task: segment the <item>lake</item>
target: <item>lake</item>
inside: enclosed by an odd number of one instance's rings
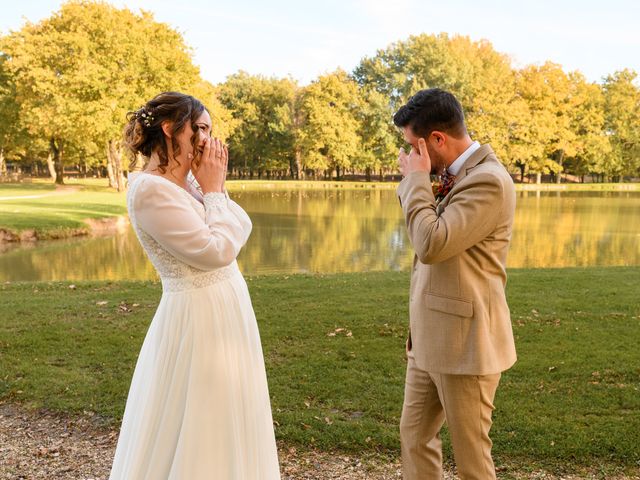
[[[239,256],[239,264],[245,275],[311,272],[328,273],[410,269],[412,252],[406,235],[401,210],[394,191],[385,189],[327,190],[268,190],[232,192],[232,197],[247,210],[253,221],[254,229],[249,241]],[[514,231],[508,266],[544,268],[551,267],[640,265],[640,192],[519,192]],[[155,274],[130,227],[127,232],[111,236],[42,242],[32,245],[9,246],[0,256],[0,281],[37,280],[85,280],[156,279]]]

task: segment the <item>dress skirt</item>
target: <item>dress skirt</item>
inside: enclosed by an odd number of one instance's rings
[[[280,477],[264,361],[257,324],[246,283],[235,262],[227,267],[192,278],[163,279],[163,295],[145,338],[134,372],[110,479],[123,480],[276,480]]]

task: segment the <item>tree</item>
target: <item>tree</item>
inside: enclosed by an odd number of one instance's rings
[[[567,155],[565,166],[569,171],[583,178],[585,174],[603,171],[603,165],[611,150],[610,140],[605,131],[605,105],[603,92],[600,85],[587,82],[583,75],[577,72],[573,72],[568,75],[571,87],[569,110],[570,122],[570,127],[575,136],[575,148],[574,155]]]
[[[352,166],[367,173],[367,181],[371,181],[371,171],[379,170],[381,178],[385,170],[395,168],[398,151],[401,145],[401,138],[392,122],[393,111],[388,98],[372,88],[365,87],[360,90],[363,102],[360,112],[360,120],[361,152],[354,162]]]
[[[6,158],[19,155],[27,144],[26,139],[26,133],[20,120],[19,109],[19,105],[16,100],[16,86],[12,77],[6,67],[6,55],[0,55],[0,177],[7,175]]]
[[[288,170],[292,177],[296,175],[295,159],[295,131],[294,126],[295,104],[297,85],[290,79],[280,79],[249,75],[244,71],[228,77],[224,84],[220,85],[220,101],[231,113],[235,126],[234,133],[230,140],[230,162],[235,167],[253,176],[255,170],[260,177],[264,171],[270,172]]]
[[[117,9],[105,3],[86,1],[72,1],[63,5],[60,10],[38,24],[27,23],[22,29],[2,39],[2,50],[6,56],[8,69],[14,79],[21,117],[29,119],[27,127],[31,135],[46,138],[49,143],[56,170],[56,183],[63,183],[63,166],[67,159],[66,155],[71,149],[81,153],[86,142],[104,146],[108,163],[114,170],[114,182],[118,189],[123,188],[121,151],[119,141],[127,112],[137,108],[147,100],[162,91],[175,90],[188,92],[200,83],[198,68],[193,65],[190,52],[180,35],[165,24],[156,22],[150,13],[143,12],[137,15],[126,9]]]
[[[606,77],[603,87],[605,102],[605,127],[611,143],[611,150],[602,169],[602,173],[612,176],[631,175],[640,175],[640,90],[635,83],[637,76],[636,72],[626,69]]]
[[[338,71],[321,76],[304,89],[300,104],[302,119],[299,138],[305,168],[317,172],[324,171],[326,175],[334,171],[339,180],[344,169],[351,167],[361,153],[360,123],[358,117],[362,101],[359,94],[358,85],[342,69]]]
[[[530,127],[527,137],[527,143],[531,150],[524,152],[522,159],[530,171],[537,174],[538,184],[542,173],[548,173],[559,174],[562,170],[562,165],[565,155],[571,156],[575,154],[575,135],[571,128],[570,103],[570,84],[568,78],[559,65],[548,62],[541,66],[532,65],[521,70],[517,76],[517,95],[525,101],[529,110],[528,117]]]
[[[422,34],[394,44],[384,50],[379,50],[374,58],[364,58],[354,72],[354,76],[361,86],[370,86],[389,98],[393,111],[420,89],[438,87],[452,92],[462,104],[465,112],[467,125],[472,136],[480,141],[490,143],[500,158],[506,155],[508,144],[506,132],[510,113],[507,106],[513,97],[515,79],[508,57],[495,51],[488,41],[473,42],[465,36],[431,35]]]

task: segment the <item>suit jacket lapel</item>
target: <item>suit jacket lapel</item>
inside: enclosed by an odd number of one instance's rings
[[[494,154],[494,152],[490,145],[481,145],[466,161],[458,173],[456,177],[455,183],[457,183],[463,178],[467,175],[468,171],[478,165],[482,161],[489,155]]]
[[[439,215],[443,211],[445,206],[449,203],[451,196],[455,189],[455,184],[457,184],[467,175],[468,171],[474,168],[488,156],[490,155],[494,155],[494,152],[490,145],[481,145],[465,162],[456,177],[454,186],[450,192],[438,203],[437,212]]]

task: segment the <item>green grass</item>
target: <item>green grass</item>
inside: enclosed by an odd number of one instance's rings
[[[17,234],[25,230],[35,230],[39,239],[61,238],[90,232],[85,219],[99,219],[126,215],[125,197],[124,193],[118,193],[96,182],[74,184],[58,189],[52,185],[38,182],[33,184],[0,184],[0,228],[8,230]],[[40,196],[37,198],[28,198],[32,196]]]
[[[510,471],[544,468],[558,474],[588,469],[606,476],[617,472],[640,473],[640,355],[637,348],[640,337],[640,268],[610,268],[531,270],[511,270],[508,290],[519,357],[516,366],[504,374],[497,395],[492,434],[496,463]],[[405,363],[403,347],[407,326],[408,273],[383,273],[275,276],[248,278],[263,342],[278,438],[293,445],[324,450],[398,455],[398,425],[402,402]],[[115,424],[121,417],[136,356],[160,295],[160,285],[147,282],[79,282],[73,290],[68,283],[7,283],[0,287],[0,398],[34,407],[44,407],[66,412],[92,411]],[[452,456],[447,442],[445,455]]]

